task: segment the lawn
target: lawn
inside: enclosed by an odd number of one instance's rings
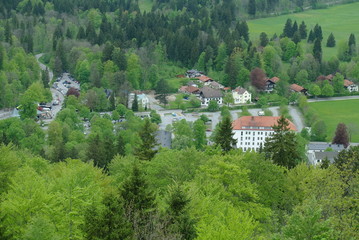
[[[287,19],[290,18],[297,21],[299,25],[304,20],[307,26],[308,32],[318,23],[322,27],[323,35],[323,55],[324,59],[328,59],[332,56],[337,54],[337,48],[329,48],[325,47],[327,38],[332,31],[337,43],[342,40],[348,40],[350,33],[354,33],[358,39],[359,35],[359,29],[357,25],[359,21],[359,2],[334,6],[326,9],[312,10],[298,13],[279,16],[248,21],[249,31],[253,40],[258,40],[261,32],[266,32],[270,38],[276,32],[278,36],[282,33],[284,25]]]
[[[315,110],[318,114],[319,118],[325,122],[327,126],[327,132],[329,141],[333,138],[337,124],[341,122],[346,124],[349,129],[351,133],[351,142],[359,142],[359,111],[357,111],[359,104],[359,99],[355,99],[353,100],[347,100],[333,101],[319,102],[309,103],[310,107]]]

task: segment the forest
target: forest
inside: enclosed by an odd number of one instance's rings
[[[304,21],[298,22],[289,19],[283,23],[283,32],[270,36],[263,31],[258,39],[252,38],[247,23],[250,19],[326,7],[332,1],[220,0],[125,0],[121,1],[105,0],[0,0],[0,109],[20,108],[20,118],[10,118],[0,121],[0,239],[265,239],[358,239],[358,179],[359,147],[354,147],[341,152],[333,164],[310,166],[305,162],[304,149],[310,138],[306,132],[296,134],[278,130],[278,137],[290,144],[269,144],[259,152],[243,152],[233,147],[228,108],[221,107],[221,121],[210,140],[206,138],[205,115],[194,122],[178,121],[167,128],[175,135],[171,149],[161,148],[154,142],[154,136],[162,117],[152,109],[149,118],[138,117],[128,106],[128,93],[134,90],[154,91],[163,105],[167,105],[166,96],[177,91],[187,80],[176,77],[193,68],[204,72],[224,85],[233,88],[240,86],[249,89],[262,108],[276,102],[284,109],[289,102],[298,102],[299,108],[304,112],[307,125],[321,125],[319,117],[308,111],[306,98],[290,92],[287,87],[293,83],[304,86],[315,96],[335,96],[350,95],[343,88],[344,79],[359,80],[359,61],[355,35],[351,34],[346,37],[347,41],[336,43],[334,34],[324,40],[319,22],[311,29]],[[36,121],[37,103],[52,101],[50,87],[65,71],[81,84],[81,90],[69,91],[57,117],[47,125],[40,121]],[[268,95],[262,93],[261,79],[277,76],[281,79],[275,93]],[[326,60],[322,57],[323,45],[338,48],[338,54]],[[41,53],[40,61],[53,71],[54,78],[50,79],[48,70],[41,70],[35,56]],[[277,146],[288,153],[283,160],[272,152]],[[318,76],[334,75],[333,81],[317,81]],[[190,99],[192,107],[198,105],[195,99]],[[207,146],[207,140],[214,142],[213,146]],[[110,96],[106,96],[106,90],[111,90]]]

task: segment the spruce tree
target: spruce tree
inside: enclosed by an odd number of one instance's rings
[[[345,124],[343,123],[339,123],[337,126],[336,130],[335,135],[332,141],[333,144],[343,144],[346,149],[349,145],[349,136],[347,128]]]
[[[306,25],[304,21],[303,20],[299,27],[299,31],[300,33],[301,39],[306,39],[307,37],[307,32]]]
[[[125,217],[123,205],[123,200],[111,193],[104,197],[103,202],[102,200],[103,208],[98,210],[98,206],[93,206],[89,207],[85,214],[85,222],[83,228],[85,235],[86,240],[96,240],[100,239],[107,240],[132,239],[133,232],[132,227],[130,223]]]
[[[298,31],[296,31],[293,36],[292,41],[296,44],[300,42],[301,41],[300,32]]]
[[[134,99],[132,103],[132,108],[131,106],[132,111],[137,112],[138,112],[139,108],[138,104],[137,93],[136,93],[134,97]]]
[[[144,119],[144,123],[143,127],[139,130],[139,136],[141,140],[141,142],[137,148],[135,150],[135,154],[139,159],[144,160],[150,160],[154,157],[157,152],[157,150],[153,149],[157,146],[157,142],[155,137],[157,129],[156,126],[151,123],[149,118]]]
[[[264,47],[268,45],[267,44],[269,43],[269,40],[267,34],[264,32],[263,31],[260,35],[260,46]]]
[[[287,20],[284,27],[283,32],[283,36],[286,37],[291,38],[293,35],[292,28],[293,30],[292,21],[291,19],[287,19]]]
[[[121,133],[119,133],[117,138],[116,147],[116,151],[119,155],[124,156],[125,156],[125,141]]]
[[[354,34],[351,33],[348,41],[349,48],[349,52],[350,56],[355,56],[356,54],[356,42]]]
[[[331,33],[328,37],[326,45],[328,47],[335,47],[336,43],[333,33]]]
[[[45,88],[49,88],[49,81],[50,81],[49,77],[49,73],[47,67],[46,69],[41,71],[41,77],[43,85]]]
[[[319,39],[322,40],[323,38],[321,26],[320,26],[317,24],[316,24],[313,31],[314,33],[314,37]]]
[[[316,38],[314,44],[313,51],[313,55],[316,60],[320,63],[322,59],[322,53],[321,40],[318,38]]]
[[[215,136],[214,141],[216,145],[221,147],[221,148],[224,152],[228,152],[229,151],[235,147],[237,140],[233,138],[234,133],[232,130],[232,123],[230,117],[226,116],[219,124],[219,129]]]
[[[247,43],[249,39],[249,29],[246,21],[241,21],[239,25],[239,34],[240,38],[243,38]]]
[[[294,36],[294,32],[295,34],[298,30],[298,25],[296,21],[294,21],[292,28],[292,32]]]
[[[311,43],[315,40],[315,36],[312,30],[310,30],[307,42],[310,43]]]
[[[254,0],[249,0],[248,5],[248,14],[254,16],[255,16],[256,12],[256,1]]]
[[[296,138],[295,132],[290,131],[289,127],[289,123],[287,119],[282,115],[278,120],[277,125],[273,126],[274,134],[270,137],[267,138],[265,143],[264,150],[266,157],[272,160],[275,164],[283,166],[288,168],[292,168],[296,166],[300,159],[300,155],[298,151],[298,144]]]
[[[12,44],[12,32],[11,28],[10,23],[9,21],[6,21],[5,26],[5,31],[4,33],[5,37],[5,41],[9,43],[11,46]]]

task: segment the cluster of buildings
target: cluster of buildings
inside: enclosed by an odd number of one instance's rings
[[[223,85],[215,81],[201,72],[196,70],[188,70],[185,75],[188,78],[196,79],[198,80],[188,82],[187,85],[181,87],[178,91],[181,93],[190,94],[195,96],[199,98],[202,106],[208,106],[209,102],[215,100],[219,105],[223,104],[223,97],[226,92],[231,92],[234,100],[234,104],[242,104],[246,103],[251,102],[251,94],[246,89],[239,87],[231,91],[231,89],[223,86]]]
[[[350,92],[358,92],[358,85],[351,81],[347,79],[344,79],[344,82],[343,87]],[[336,75],[330,74],[326,76],[322,75],[318,76],[316,80],[318,82],[322,81],[327,80],[331,83],[332,83],[332,81],[335,76]]]

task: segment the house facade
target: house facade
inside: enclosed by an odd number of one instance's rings
[[[344,88],[345,88],[350,92],[358,92],[358,85],[354,84],[353,82],[346,79],[344,81]]]
[[[233,90],[232,91],[233,98],[234,100],[234,104],[244,104],[251,101],[251,93],[249,93],[246,89],[239,87],[238,87]]]
[[[244,151],[259,151],[260,148],[264,146],[266,139],[270,137],[274,134],[273,126],[277,125],[277,123],[280,117],[266,116],[243,116],[234,121],[232,124],[234,134],[233,138],[237,140],[237,144],[236,147],[241,149]],[[289,124],[289,129],[293,131],[297,131],[296,127],[292,122],[288,120]]]
[[[273,91],[275,88],[276,83],[280,81],[281,80],[277,77],[271,77],[273,78],[268,79],[270,78],[265,79],[266,83],[265,92],[269,93]]]
[[[201,105],[204,106],[208,106],[209,102],[212,100],[218,101],[216,102],[220,105],[224,104],[223,103],[223,94],[221,90],[211,88],[207,86],[204,87],[200,89],[200,95]]]
[[[138,93],[140,94],[137,94],[137,99],[139,106],[140,106],[144,108],[149,108],[149,100],[146,94],[142,93]],[[129,108],[131,108],[135,97],[135,93],[130,93],[129,96]]]

